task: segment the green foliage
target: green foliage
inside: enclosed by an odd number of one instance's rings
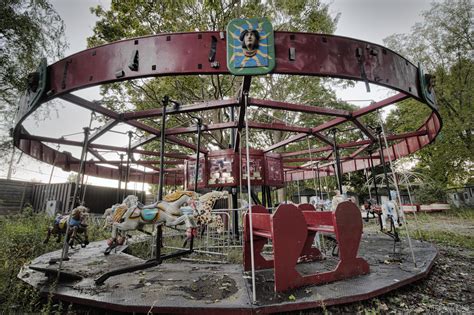
[[[47,217],[42,214],[34,214],[26,207],[21,215],[7,216],[0,216],[0,313],[19,312],[31,312],[35,313],[40,312],[49,313],[51,306],[51,299],[45,302],[39,295],[36,289],[26,284],[16,277],[21,267],[36,257],[45,253],[60,249],[63,243],[56,243],[53,236],[48,244],[43,244],[46,234],[47,228],[53,223],[53,219]],[[89,236],[91,241],[105,238],[108,234],[94,225],[89,225]]]
[[[423,14],[425,21],[413,26],[411,34],[396,34],[386,39],[385,43],[405,56],[411,57],[415,61],[421,61],[436,78],[435,90],[438,104],[443,121],[443,129],[433,145],[426,147],[415,155],[419,160],[417,168],[423,173],[434,180],[441,187],[463,184],[473,177],[473,159],[474,155],[473,136],[474,113],[472,109],[474,101],[474,63],[472,59],[472,51],[473,47],[472,38],[473,32],[472,3],[468,0],[457,0],[433,4],[431,9]],[[402,103],[397,110],[391,113],[388,118],[390,130],[401,132],[411,131],[422,123],[427,116],[428,110],[412,99]]]
[[[421,204],[429,204],[446,200],[446,194],[443,187],[438,186],[434,185],[423,185],[414,190],[413,194],[416,196],[416,201]]]
[[[121,1],[113,0],[109,11],[100,6],[90,9],[99,19],[94,29],[94,35],[87,40],[90,47],[126,38],[169,32],[224,30],[228,22],[234,18],[262,16],[269,18],[276,30],[317,32],[330,33],[334,31],[338,16],[333,19],[328,13],[328,6],[320,1],[309,0],[287,1],[206,1],[190,0],[177,2],[171,1]],[[185,76],[156,78],[109,85],[103,88],[103,101],[108,107],[119,110],[124,110],[131,107],[140,110],[161,106],[161,99],[165,94],[183,104],[187,104],[204,100],[221,99],[237,95],[242,79],[227,75],[213,75],[211,76]],[[280,76],[275,75],[253,78],[251,96],[323,106],[338,107],[334,93],[323,87],[321,78]],[[314,126],[315,122],[311,121],[304,115],[289,112],[262,110],[249,112],[251,119],[267,122],[284,121],[288,123]],[[219,130],[206,133],[202,141],[202,146],[228,148],[230,141],[230,131]],[[252,143],[255,147],[263,147],[285,139],[290,133],[259,131],[257,137],[254,132],[250,136]],[[222,122],[231,120],[229,112],[223,109],[199,113],[204,122]],[[166,127],[193,125],[188,114],[170,116]],[[196,137],[192,135],[180,135],[181,139],[194,143]],[[168,143],[166,151],[184,150]],[[149,143],[146,149],[157,150],[157,143]],[[156,127],[156,122],[145,122]],[[185,148],[184,152],[192,153]]]
[[[9,155],[11,144],[6,136],[8,128],[12,127],[15,111],[16,103],[21,92],[26,89],[26,80],[28,73],[35,71],[41,58],[45,57],[57,60],[66,46],[64,35],[64,26],[63,22],[50,3],[46,0],[1,0],[0,5],[0,111],[0,128],[1,132],[0,147],[0,156]]]

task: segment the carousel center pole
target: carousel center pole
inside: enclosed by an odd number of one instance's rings
[[[194,183],[194,190],[197,194],[198,184],[199,173],[200,157],[200,150],[201,136],[202,124],[202,120],[201,118],[197,118],[197,137],[196,156],[195,176]]]
[[[169,96],[164,96],[162,101],[163,105],[162,110],[162,120],[160,136],[160,164],[159,183],[158,196],[157,200],[160,201],[163,199],[164,171],[164,162],[165,140],[166,118],[167,113],[166,111],[169,100]],[[155,253],[155,258],[157,262],[161,262],[161,249],[162,233],[163,233],[161,224],[157,226],[156,240],[155,243],[156,248]]]
[[[250,172],[250,162],[249,143],[249,139],[248,116],[247,114],[248,110],[248,92],[244,92],[245,110],[245,122],[246,144],[246,157],[247,179],[248,198],[249,210],[249,215],[250,237],[251,266],[252,288],[252,297],[253,303],[256,303],[256,294],[255,271],[255,266],[254,247],[253,232],[252,209],[251,187]]]
[[[340,160],[339,149],[337,145],[337,141],[336,136],[337,130],[338,129],[334,128],[330,130],[333,135],[333,148],[335,155],[336,178],[337,180],[338,188],[341,195],[343,194],[342,183],[342,177],[340,164]]]

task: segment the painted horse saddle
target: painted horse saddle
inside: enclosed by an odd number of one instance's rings
[[[159,218],[159,209],[157,208],[143,209],[136,208],[132,213],[129,218],[132,219],[137,219],[141,217],[142,220],[146,222],[156,222]]]

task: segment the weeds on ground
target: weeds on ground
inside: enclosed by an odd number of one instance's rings
[[[411,234],[414,238],[450,246],[461,247],[469,249],[474,249],[474,236],[471,231],[474,227],[474,208],[455,208],[444,212],[426,213],[417,213],[418,226],[418,230],[415,229],[414,219],[413,214],[407,217],[411,227]],[[403,235],[406,233],[402,227],[401,234]]]
[[[52,310],[52,297],[42,298],[39,294],[36,289],[26,284],[16,277],[22,266],[38,256],[48,252],[60,249],[63,243],[56,243],[53,236],[48,244],[43,244],[46,234],[47,228],[53,223],[53,219],[49,218],[43,214],[34,214],[32,210],[27,208],[22,214],[5,216],[0,217],[0,313],[50,313]],[[89,230],[90,240],[96,240],[104,237],[105,233],[95,226],[90,225]],[[64,308],[60,304],[59,309]],[[49,285],[55,286],[54,282]]]

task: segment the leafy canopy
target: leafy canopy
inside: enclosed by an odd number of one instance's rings
[[[433,3],[431,9],[423,13],[424,21],[413,26],[411,34],[395,34],[384,40],[388,46],[415,61],[419,61],[427,67],[429,71],[436,76],[435,92],[443,121],[442,131],[434,143],[415,154],[419,161],[417,167],[436,182],[441,187],[463,184],[473,178],[473,160],[474,156],[473,137],[474,115],[473,109],[474,97],[474,87],[473,34],[474,30],[472,16],[473,6],[470,0],[446,0],[440,3]],[[396,111],[391,112],[388,118],[389,129],[400,132],[413,130],[413,126],[419,126],[427,116],[427,109],[415,101],[409,100],[402,103]]]
[[[51,60],[59,60],[66,45],[64,34],[64,23],[52,6],[47,0],[0,0],[0,114],[1,120],[0,129],[2,148],[8,147],[10,144],[6,142],[6,130],[12,126],[18,97],[22,91],[26,90],[26,79],[29,73],[35,70],[43,56]]]
[[[90,9],[99,19],[94,29],[94,35],[87,40],[90,47],[126,38],[159,33],[193,31],[224,30],[229,21],[235,18],[265,16],[271,21],[275,30],[333,33],[339,16],[331,18],[328,12],[328,6],[317,0],[286,1],[282,0],[260,1],[239,1],[235,0],[211,1],[186,0],[182,1],[123,1],[113,0],[110,9],[106,10],[100,6]],[[102,89],[104,103],[111,108],[118,110],[160,107],[161,98],[165,95],[184,104],[205,100],[226,98],[235,96],[241,84],[241,78],[225,75],[213,75],[209,76],[187,76],[155,78],[108,85]],[[320,78],[273,75],[253,78],[251,92],[251,96],[322,106],[339,107],[333,92],[324,87]],[[284,121],[291,124],[310,125],[316,123],[313,118],[309,118],[304,115],[280,111],[260,110],[249,112],[251,119],[263,121]],[[256,147],[264,147],[289,137],[290,133],[259,131],[250,135],[252,145]],[[230,142],[229,131],[214,131],[206,134],[203,142],[204,146],[227,148]],[[205,122],[229,121],[231,118],[228,110],[217,110],[200,113]],[[173,115],[167,122],[167,126],[190,125],[188,115]],[[182,135],[181,138],[191,142],[195,142],[194,135]],[[158,126],[159,122],[149,121],[147,123]],[[150,143],[151,148],[157,144]]]

